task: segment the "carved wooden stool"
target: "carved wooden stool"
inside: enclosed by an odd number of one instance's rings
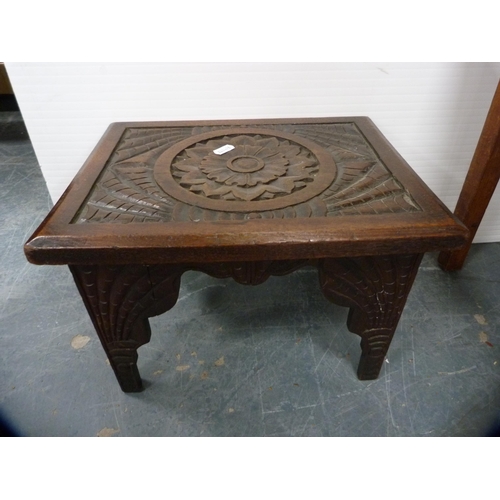
[[[239,283],[257,285],[272,275],[284,275],[308,264],[318,268],[321,289],[330,301],[350,308],[348,328],[361,337],[360,380],[377,378],[424,252],[457,248],[466,241],[467,229],[448,211],[404,161],[367,117],[347,118],[293,119],[227,121],[120,123],[111,125],[69,188],[24,247],[29,261],[38,264],[68,264],[122,389],[127,392],[141,391],[142,385],[137,366],[137,348],[150,340],[149,318],[171,309],[177,301],[182,273],[195,269],[218,278],[232,277]]]

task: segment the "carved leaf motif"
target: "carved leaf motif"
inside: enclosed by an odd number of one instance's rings
[[[135,157],[143,153],[150,152],[158,148],[164,149],[190,136],[191,132],[190,127],[178,127],[174,128],[161,128],[153,129],[131,128],[126,130],[120,142],[111,159],[111,163],[115,163],[127,160]]]
[[[410,212],[421,210],[403,187],[381,163],[368,161],[369,162],[352,162],[338,165],[339,174],[337,180],[322,196],[328,208],[328,215],[347,215]]]
[[[277,129],[285,130],[311,140],[331,152],[336,162],[351,161],[353,160],[358,161],[362,159],[375,161],[378,159],[376,155],[359,131],[355,124],[349,123],[343,124],[307,124],[276,126]]]
[[[79,222],[95,222],[102,221],[133,222],[160,221],[170,218],[174,203],[171,199],[165,197],[152,177],[151,171],[146,164],[138,163],[124,163],[109,169],[93,196],[86,205],[86,211],[80,215]]]
[[[404,189],[380,163],[366,162],[357,162],[341,170],[340,180],[322,196],[328,207],[329,215],[340,210],[343,214],[399,212],[403,209],[407,211],[419,210]]]

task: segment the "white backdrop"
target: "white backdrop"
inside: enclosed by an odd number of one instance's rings
[[[500,75],[500,63],[148,63],[6,63],[7,69],[53,201],[58,199],[109,124],[116,121],[247,118],[311,117],[367,115],[373,120],[399,152],[449,208],[453,210],[469,165]],[[475,242],[500,241],[500,187],[492,201],[476,237]]]

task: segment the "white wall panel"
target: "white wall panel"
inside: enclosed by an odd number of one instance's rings
[[[51,195],[54,201],[60,196],[109,124],[116,121],[246,118],[309,117],[369,115],[400,153],[450,209],[454,208],[500,75],[500,63],[162,63],[156,64],[126,63],[7,63],[7,69]],[[476,241],[500,241],[500,193],[496,193],[476,237]]]

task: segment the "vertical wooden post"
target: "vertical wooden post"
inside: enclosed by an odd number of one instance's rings
[[[460,249],[452,251],[444,251],[439,254],[438,261],[443,270],[450,271],[461,269],[466,258],[475,235],[497,185],[500,175],[500,82],[499,82],[479,140],[454,213],[467,227],[470,232],[469,239],[466,245]]]

